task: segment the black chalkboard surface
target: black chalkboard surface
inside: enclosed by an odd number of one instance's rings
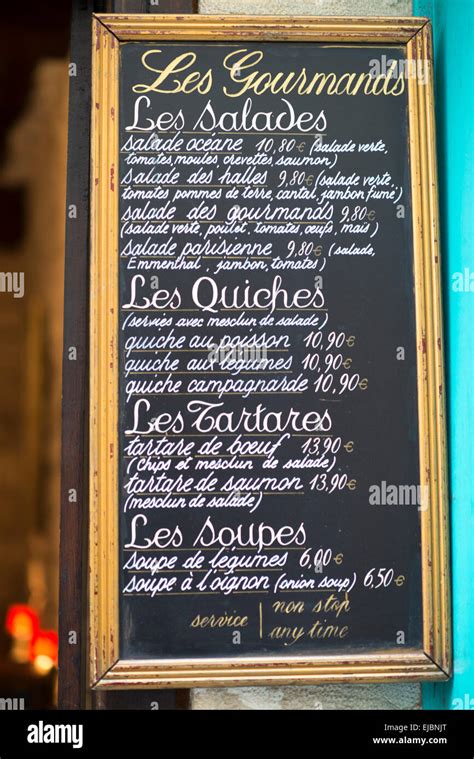
[[[382,656],[414,658],[426,643],[423,579],[427,516],[433,505],[420,451],[427,441],[420,398],[421,355],[427,344],[420,341],[419,268],[416,256],[413,163],[406,45],[400,44],[328,44],[324,41],[132,39],[121,41],[118,62],[118,162],[111,175],[118,212],[116,236],[118,316],[117,320],[118,530],[113,549],[117,570],[118,659],[168,672],[178,660],[199,665],[219,658],[231,668],[251,659],[264,663],[343,661]],[[431,664],[420,676],[446,676]]]

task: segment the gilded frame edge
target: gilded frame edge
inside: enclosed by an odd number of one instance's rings
[[[89,662],[90,686],[99,689],[180,687],[267,684],[311,684],[327,682],[359,682],[445,680],[451,675],[451,638],[444,372],[435,148],[431,28],[427,19],[417,18],[276,17],[109,15],[98,14],[93,17],[91,160],[90,391]],[[407,57],[428,62],[428,85],[409,79],[408,100],[415,284],[421,482],[429,488],[429,508],[421,513],[422,547],[423,651],[389,651],[338,657],[253,657],[186,660],[119,660],[117,516],[118,473],[117,406],[118,368],[116,312],[118,305],[118,207],[115,190],[118,173],[118,80],[120,42],[159,38],[199,40],[251,39],[308,40],[332,43],[406,44]]]

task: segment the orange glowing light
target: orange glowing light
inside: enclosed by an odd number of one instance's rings
[[[30,658],[37,667],[44,671],[56,665],[58,656],[58,635],[56,631],[50,630],[39,630],[38,634],[32,642],[30,650]]]
[[[6,618],[6,628],[12,637],[18,640],[30,642],[34,641],[38,633],[39,627],[39,620],[35,611],[30,607],[26,605],[21,605],[17,604],[9,607]]]

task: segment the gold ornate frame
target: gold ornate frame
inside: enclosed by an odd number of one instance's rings
[[[155,688],[263,684],[300,684],[304,683],[443,680],[449,677],[451,662],[448,521],[446,463],[444,381],[434,114],[431,27],[426,18],[339,18],[170,15],[98,15],[93,18],[90,319],[90,527],[89,535],[90,681],[92,688]],[[118,199],[118,87],[120,42],[134,40],[270,40],[357,44],[395,44],[405,46],[407,59],[428,61],[430,79],[426,85],[414,78],[408,79],[409,127],[416,307],[418,406],[419,412],[421,484],[429,489],[429,508],[421,513],[423,626],[423,647],[419,650],[386,650],[375,653],[338,656],[288,656],[157,660],[119,660],[118,586]]]

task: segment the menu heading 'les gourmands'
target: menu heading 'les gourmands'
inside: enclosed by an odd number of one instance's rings
[[[271,72],[264,69],[264,54],[262,50],[251,50],[244,48],[230,52],[223,60],[223,66],[228,71],[229,83],[222,86],[222,91],[226,97],[234,98],[247,94],[260,95],[266,93],[285,95],[291,93],[299,95],[356,95],[360,93],[367,95],[386,95],[399,96],[405,91],[405,77],[402,71],[397,71],[397,61],[390,61],[386,71],[377,75],[370,71],[361,73],[347,72],[340,74],[333,72],[308,72],[305,66],[296,71],[286,72]],[[193,51],[182,52],[161,68],[160,63],[161,49],[151,49],[143,53],[140,60],[144,68],[156,74],[156,78],[150,83],[137,83],[132,87],[133,93],[142,94],[152,92],[164,94],[207,94],[214,88],[213,69],[201,70],[198,55]]]

